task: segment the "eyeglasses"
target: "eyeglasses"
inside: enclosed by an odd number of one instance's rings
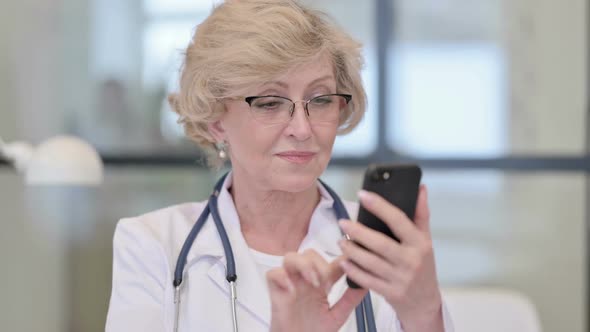
[[[252,116],[260,123],[269,125],[284,124],[288,123],[291,119],[294,113],[296,103],[289,98],[278,96],[270,95],[268,96],[254,96],[246,97],[245,101],[249,104]],[[308,100],[296,101],[303,102],[304,109],[311,123],[338,123],[340,119],[340,112],[351,100],[353,96],[346,94],[327,94],[314,97]]]

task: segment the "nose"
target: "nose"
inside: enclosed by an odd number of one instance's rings
[[[304,107],[304,102],[295,102],[292,116],[285,130],[285,135],[292,136],[298,140],[303,141],[311,137],[312,131],[308,116],[306,111]]]

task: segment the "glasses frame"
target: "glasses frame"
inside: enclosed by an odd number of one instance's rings
[[[352,99],[352,95],[348,94],[343,94],[336,93],[332,94],[325,94],[316,96],[307,100],[302,100],[294,101],[287,97],[275,95],[248,96],[244,98],[245,102],[252,108],[252,102],[257,99],[262,98],[267,98],[271,97],[275,98],[279,98],[290,101],[292,104],[290,110],[290,118],[292,118],[295,110],[296,103],[303,102],[304,109],[307,116],[309,116],[308,104],[313,100],[319,98],[331,96],[337,96],[342,97],[346,100],[346,105],[348,105]]]

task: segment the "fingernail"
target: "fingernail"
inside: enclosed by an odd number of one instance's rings
[[[370,205],[372,202],[372,197],[369,192],[364,190],[360,190],[357,194],[358,197],[365,206]]]

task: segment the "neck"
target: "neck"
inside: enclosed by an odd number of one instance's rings
[[[251,182],[248,177],[233,173],[233,183],[230,189],[239,218],[242,232],[249,247],[255,250],[274,255],[282,255],[292,251],[297,251],[308,231],[311,216],[320,199],[320,193],[315,185],[301,192],[294,193],[282,191],[264,189]]]

